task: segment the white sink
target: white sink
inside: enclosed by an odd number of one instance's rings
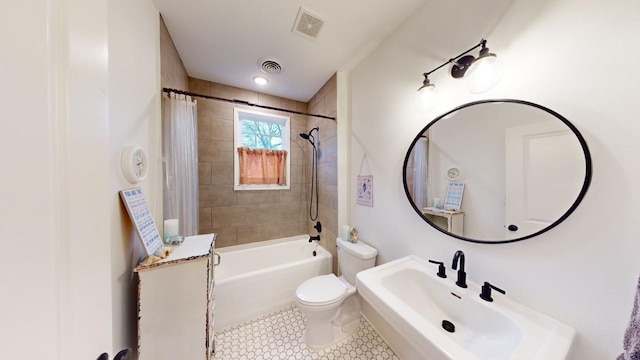
[[[488,302],[479,298],[480,286],[468,281],[468,288],[464,289],[455,285],[455,271],[449,271],[448,278],[442,279],[435,275],[437,268],[417,256],[408,256],[359,273],[357,277],[357,288],[365,303],[364,314],[401,357],[406,360],[413,359],[494,360],[511,359],[542,360],[565,359],[575,335],[573,329],[557,321],[509,299],[507,295],[493,293],[494,302]],[[443,320],[451,323],[456,327],[452,333],[443,328]]]

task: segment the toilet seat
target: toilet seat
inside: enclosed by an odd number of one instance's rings
[[[303,305],[312,306],[320,306],[329,305],[341,301],[345,296],[347,292],[347,289],[343,283],[333,274],[328,274],[314,277],[303,282],[296,290],[296,300]]]

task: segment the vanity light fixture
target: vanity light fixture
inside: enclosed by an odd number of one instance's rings
[[[489,52],[489,48],[486,47],[486,40],[482,39],[478,44],[428,72],[423,73],[424,78],[422,86],[418,90],[420,103],[419,108],[423,110],[430,108],[433,104],[435,100],[435,85],[429,81],[428,76],[448,64],[450,64],[450,75],[454,78],[464,78],[468,89],[473,93],[481,93],[489,90],[495,86],[499,81],[503,73],[503,68],[496,55]],[[467,54],[479,47],[481,47],[479,54],[477,58],[472,55]]]

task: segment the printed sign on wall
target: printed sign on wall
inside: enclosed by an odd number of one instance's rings
[[[357,176],[357,204],[369,206],[373,206],[373,176],[369,175],[370,176]]]
[[[149,210],[142,192],[141,188],[134,188],[120,191],[120,196],[126,208],[130,218],[135,227],[148,255],[153,255],[164,246],[163,245],[159,232]]]

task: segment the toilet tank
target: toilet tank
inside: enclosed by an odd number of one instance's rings
[[[356,282],[356,274],[361,271],[374,267],[378,250],[360,241],[353,243],[337,238],[336,240],[337,248],[338,264],[340,272],[348,282],[355,286]]]

